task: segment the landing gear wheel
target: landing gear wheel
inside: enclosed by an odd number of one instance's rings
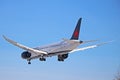
[[[30,60],[28,63],[29,64],[31,64]]]
[[[39,58],[40,61],[46,61],[46,59],[44,58]]]
[[[58,57],[58,61],[64,61],[64,59],[59,59]]]

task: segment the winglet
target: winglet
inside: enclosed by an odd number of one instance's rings
[[[78,40],[79,39],[79,35],[80,29],[82,18],[80,18],[77,23],[76,27],[72,35],[71,40]]]
[[[5,40],[7,40],[7,38],[3,35],[2,35]]]

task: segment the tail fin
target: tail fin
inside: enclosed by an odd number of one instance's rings
[[[79,35],[81,23],[82,18],[81,17],[78,21],[75,29],[70,40],[78,40],[79,39]]]

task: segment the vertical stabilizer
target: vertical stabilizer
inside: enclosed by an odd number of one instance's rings
[[[78,40],[79,39],[79,35],[81,23],[82,18],[80,18],[77,23],[76,27],[72,35],[71,40]]]

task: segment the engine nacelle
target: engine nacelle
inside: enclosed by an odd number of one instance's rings
[[[22,53],[21,56],[23,59],[26,59],[31,57],[31,53],[30,53],[27,51],[26,51]]]
[[[68,54],[64,54],[60,56],[63,58],[64,59],[68,58]]]
[[[68,58],[68,54],[64,54],[62,55],[58,55],[58,61],[64,61],[64,59]]]

